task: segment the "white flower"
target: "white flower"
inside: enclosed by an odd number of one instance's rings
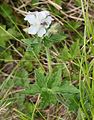
[[[53,19],[50,15],[49,11],[43,11],[39,12],[37,11],[35,12],[28,12],[24,19],[25,20],[29,22],[30,26],[30,27],[24,29],[24,31],[25,31],[29,34],[35,35],[36,34],[40,37],[42,37],[46,32],[46,30],[50,25]]]

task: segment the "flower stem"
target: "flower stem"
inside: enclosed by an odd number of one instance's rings
[[[46,47],[47,60],[48,62],[49,73],[52,73],[51,60],[50,53],[49,52],[49,48]]]

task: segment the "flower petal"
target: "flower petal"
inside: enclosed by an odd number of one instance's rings
[[[39,12],[38,16],[40,20],[40,21],[44,19],[49,15],[49,11],[43,11]]]
[[[28,34],[32,34],[35,35],[39,30],[39,26],[33,26],[33,25],[29,27],[28,30]]]
[[[45,20],[45,22],[48,24],[44,27],[48,28],[51,23],[53,20],[54,19],[50,16],[48,16]]]
[[[45,28],[43,27],[41,27],[38,32],[39,33],[37,33],[39,37],[42,37],[46,32]]]
[[[36,19],[34,15],[30,13],[26,15],[24,19],[25,20],[29,22],[31,24],[35,24],[36,23]]]

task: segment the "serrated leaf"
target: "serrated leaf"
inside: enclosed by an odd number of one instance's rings
[[[69,48],[68,50],[67,46],[64,46],[63,50],[61,51],[60,58],[65,61],[67,61],[71,59],[71,54],[69,52]]]
[[[80,27],[81,26],[81,22],[69,21],[68,20],[68,24],[65,24],[65,28],[66,26],[68,30],[73,31],[73,29],[76,29]],[[70,25],[71,26],[68,25],[69,23]]]
[[[45,46],[51,47],[54,43],[58,43],[66,39],[67,37],[67,35],[62,32],[58,32],[55,34],[51,34],[53,35],[46,36],[46,38],[44,38],[44,42]]]
[[[18,86],[28,87],[29,85],[28,76],[28,72],[24,69],[20,69],[15,73],[15,77],[16,76],[14,80],[15,80],[15,85]]]
[[[79,93],[79,90],[67,81],[61,86],[60,87],[59,91],[63,94],[64,93],[71,93],[72,94]]]
[[[61,42],[61,41],[66,39],[67,37],[67,35],[63,33],[57,33],[59,34],[55,34],[50,37],[50,41],[55,43],[56,42]]]
[[[47,84],[46,77],[44,75],[44,73],[43,73],[38,70],[36,70],[36,81],[37,85],[41,88],[45,87],[46,89]]]
[[[55,94],[53,94],[47,91],[43,92],[42,91],[41,98],[42,102],[41,103],[41,107],[44,108],[51,104],[55,104],[57,100]]]
[[[63,96],[66,101],[65,102],[68,107],[70,111],[76,111],[78,109],[79,105],[77,102],[77,96],[74,94],[64,93]]]
[[[76,57],[79,51],[79,41],[75,42],[72,46],[71,45],[70,52],[72,59]]]
[[[33,94],[34,95],[41,92],[41,90],[39,86],[35,83],[36,84],[30,85],[32,86],[28,89],[26,89],[22,92],[25,94]]]
[[[61,68],[57,70],[59,71],[54,72],[50,77],[47,83],[47,87],[52,89],[54,87],[60,86],[61,82],[61,69]]]
[[[37,40],[36,42],[35,39],[21,39],[27,46],[34,45],[38,44]]]

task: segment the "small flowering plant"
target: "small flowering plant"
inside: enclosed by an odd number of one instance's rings
[[[28,12],[24,19],[24,20],[29,22],[30,26],[29,27],[24,29],[24,31],[28,33],[29,34],[33,35],[37,34],[39,37],[43,37],[43,35],[45,35],[47,31],[47,27],[48,29],[50,25],[53,20],[53,19],[50,14],[49,11],[42,11],[40,12],[36,11],[34,12]]]

